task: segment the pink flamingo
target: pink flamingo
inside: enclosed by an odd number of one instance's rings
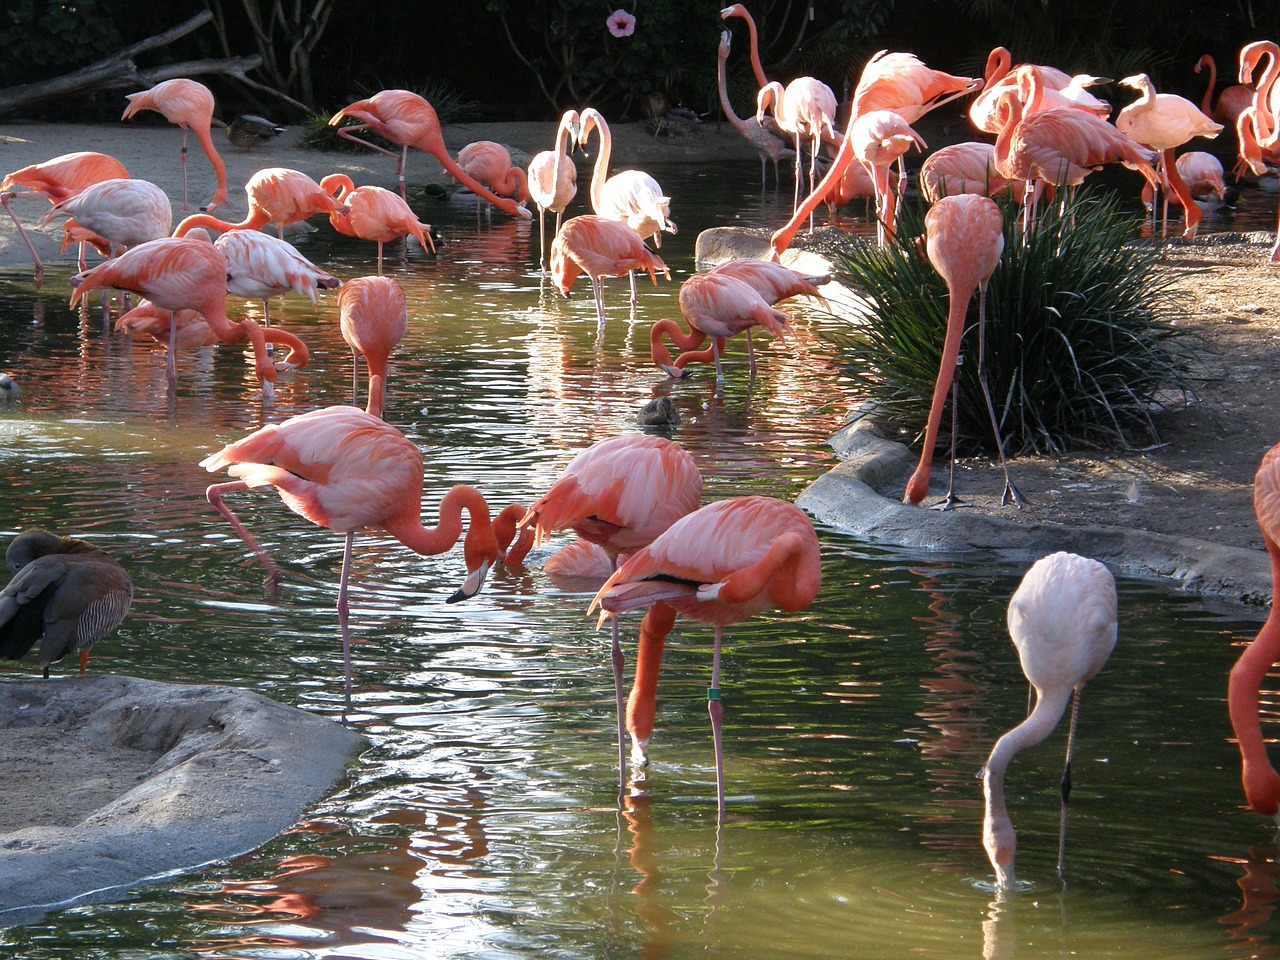
[[[6,175],[0,183],[0,202],[13,221],[33,260],[34,267],[33,282],[38,290],[43,280],[43,264],[29,237],[12,209],[11,200],[23,195],[18,193],[16,188],[25,188],[32,194],[44,196],[52,205],[71,197],[92,184],[111,179],[125,179],[129,177],[127,169],[117,160],[105,154],[83,151],[58,156],[47,161],[22,168]],[[80,251],[80,270],[85,268],[83,245]]]
[[[918,181],[922,192],[931,204],[944,196],[971,193],[992,196],[1008,193],[1009,183],[994,167],[994,145],[985,142],[967,141],[942,147],[928,156],[921,165]]]
[[[711,686],[707,694],[716,760],[718,819],[723,820],[725,810],[722,730],[723,716],[719,685],[723,628],[772,607],[791,613],[805,609],[817,595],[821,580],[819,544],[810,519],[796,506],[770,497],[750,496],[718,501],[682,517],[646,547],[629,557],[597,592],[587,611],[601,607],[600,622],[611,616],[661,603],[694,620],[714,624],[715,633]]]
[[[539,264],[544,269],[548,268],[548,252],[545,237],[546,211],[553,211],[556,217],[553,238],[560,232],[563,212],[577,194],[577,169],[568,153],[577,142],[580,129],[580,119],[577,110],[568,110],[562,116],[557,129],[555,149],[538,152],[530,161],[527,172],[528,191],[539,211]]]
[[[792,153],[786,141],[770,129],[757,122],[748,121],[738,116],[734,111],[728,95],[726,63],[730,51],[731,33],[725,29],[722,33],[718,51],[718,93],[722,111],[730,124],[758,153],[761,163],[761,184],[763,189],[767,181],[767,163],[772,161],[775,174],[775,189],[779,183],[779,161]]]
[[[500,196],[509,196],[522,203],[530,199],[526,172],[513,164],[510,152],[505,146],[494,141],[483,140],[467,144],[458,152],[456,163],[475,180],[487,186]]]
[[[993,80],[989,74],[986,84],[970,106],[969,115],[974,127],[983,132],[998,134],[1004,122],[997,108],[1001,97],[1008,91],[1020,92],[1027,85],[1024,79],[1034,75],[1042,92],[1041,103],[1036,109],[1071,107],[1085,110],[1105,120],[1111,115],[1111,105],[1089,93],[1088,88],[1111,82],[1109,78],[1083,74],[1070,76],[1055,68],[1039,65],[1023,64]]]
[[[141,110],[153,110],[160,113],[170,122],[179,125],[184,133],[181,153],[184,184],[183,212],[189,211],[186,164],[188,131],[194,131],[203,150],[214,168],[217,184],[213,197],[201,208],[208,213],[227,201],[226,168],[212,141],[211,126],[215,103],[212,93],[203,84],[189,79],[180,78],[165,81],[145,91],[127,95],[129,103],[121,119],[129,119]]]
[[[305,220],[317,214],[330,215],[346,212],[346,208],[309,176],[296,170],[284,168],[264,168],[251,176],[245,187],[248,209],[245,219],[237,223],[225,221],[206,214],[196,214],[183,219],[174,231],[174,237],[182,237],[191,229],[201,227],[221,232],[236,230],[257,230],[269,223],[276,224],[278,236],[282,239],[284,226]]]
[[[670,280],[670,275],[665,263],[647,247],[638,233],[624,223],[594,215],[580,215],[565,222],[551,245],[550,268],[553,281],[566,298],[573,283],[580,274],[586,273],[592,285],[600,326],[605,323],[603,296],[600,279],[607,276],[632,276],[636,269],[647,271],[656,286],[656,272],[660,271]]]
[[[145,299],[119,317],[114,328],[117,333],[126,332],[149,337],[166,346],[166,378],[171,389],[176,385],[176,354],[178,350],[198,349],[216,344],[219,340],[201,314],[192,308],[174,311],[161,308]]]
[[[341,205],[329,214],[331,224],[340,234],[378,243],[377,269],[380,276],[383,268],[383,243],[408,235],[413,235],[424,249],[436,254],[431,225],[420,222],[405,200],[396,193],[374,185],[355,186],[351,178],[343,174],[330,174],[321,179],[321,189],[334,195]]]
[[[1184,184],[1189,195],[1196,201],[1198,206],[1203,203],[1212,203],[1215,198],[1219,204],[1223,203],[1226,191],[1225,170],[1220,160],[1212,154],[1202,151],[1189,151],[1178,156],[1176,162],[1177,171]],[[1149,184],[1143,184],[1142,199],[1145,205],[1154,202],[1154,194]]]
[[[155,184],[139,179],[112,179],[90,185],[75,195],[56,204],[39,219],[38,225],[43,225],[58,217],[71,217],[79,226],[108,242],[114,255],[145,242],[168,236],[172,223],[172,206],[166,194]]]
[[[420,96],[407,90],[382,90],[369,99],[357,101],[341,109],[330,118],[329,124],[337,127],[340,136],[392,156],[394,153],[357,138],[355,132],[367,128],[402,148],[397,168],[401,197],[405,196],[405,167],[410,145],[434,156],[449,174],[508,215],[531,219],[532,213],[511,199],[498,197],[461,169],[448,153],[443,140],[438,116],[430,103]],[[341,126],[341,121],[348,117],[362,122],[353,126]]]
[[[999,207],[990,198],[972,193],[940,198],[928,211],[925,219],[927,257],[947,284],[949,303],[945,337],[919,464],[907,483],[904,502],[919,504],[928,491],[931,463],[943,406],[953,381],[968,304],[975,290],[979,293],[978,344],[978,375],[990,417],[1005,479],[1002,503],[1024,503],[1023,497],[1010,480],[998,423],[986,380],[984,331],[986,288],[1004,250],[1003,219]],[[953,394],[953,435],[951,480],[941,509],[949,509],[958,502],[954,495],[954,456],[955,398]]]
[[[271,584],[278,584],[279,570],[249,531],[222,501],[226,493],[260,487],[274,487],[288,508],[316,524],[347,535],[337,603],[343,649],[345,692],[349,703],[352,685],[347,589],[355,531],[370,527],[380,528],[417,554],[432,555],[447,552],[462,535],[462,509],[467,510],[470,521],[463,548],[467,576],[462,586],[446,600],[451,604],[478,594],[490,568],[501,556],[500,531],[508,543],[514,536],[514,522],[524,508],[508,507],[501,515],[501,526],[491,521],[487,502],[475,488],[457,484],[440,501],[438,527],[425,528],[420,517],[424,467],[419,449],[398,430],[376,416],[354,407],[332,406],[270,424],[204,458],[199,464],[211,473],[226,469],[235,480],[211,485],[206,492],[207,499],[237,531],[268,570]]]
[[[1242,781],[1246,800],[1253,810],[1280,823],[1280,777],[1269,760],[1259,718],[1259,697],[1261,685],[1272,666],[1280,656],[1280,605],[1274,601],[1280,594],[1280,445],[1275,445],[1264,454],[1254,480],[1254,501],[1255,511],[1271,566],[1273,585],[1273,603],[1265,624],[1234,665],[1229,675],[1228,694],[1229,714],[1242,759]]]
[[[825,84],[811,77],[800,77],[789,82],[785,87],[776,80],[767,84],[757,93],[757,124],[763,123],[766,111],[772,109],[773,117],[780,130],[792,137],[796,156],[794,164],[795,186],[793,193],[793,212],[800,205],[800,185],[803,180],[802,153],[802,142],[807,140],[810,154],[809,182],[811,190],[816,182],[817,157],[824,137],[835,139],[834,121],[838,105],[833,91]]]
[[[382,418],[385,407],[388,357],[407,332],[407,304],[403,289],[394,279],[378,276],[356,278],[346,282],[338,296],[341,333],[353,352],[352,404],[357,403],[359,358],[363,355],[368,370],[369,384],[366,412]]]
[[[598,131],[600,144],[590,186],[590,200],[594,214],[605,219],[625,223],[644,239],[653,241],[655,249],[661,249],[661,231],[677,234],[677,226],[670,218],[670,197],[664,196],[658,182],[647,173],[637,170],[625,170],[610,176],[608,172],[612,146],[611,132],[602,115],[596,109],[588,107],[581,112],[580,142],[585,143],[593,129]],[[637,292],[634,274],[629,272],[632,309],[637,306]]]
[[[1206,88],[1201,105],[1202,112],[1211,119],[1225,126],[1233,127],[1241,111],[1252,102],[1254,92],[1252,88],[1243,84],[1230,85],[1222,90],[1214,101],[1214,90],[1216,86],[1217,74],[1216,62],[1210,54],[1204,54],[1199,58],[1193,70],[1197,75],[1207,66],[1208,76]]]
[[[629,435],[598,441],[576,456],[544,495],[534,502],[520,522],[521,527],[533,525],[535,547],[554,530],[572,529],[583,542],[604,552],[608,568],[604,575],[609,576],[622,558],[651,543],[679,519],[699,508],[703,477],[691,456],[673,441],[650,435]],[[657,673],[666,631],[643,630],[639,658],[645,660],[648,670],[637,669],[632,692],[624,711],[622,692],[622,656],[615,619],[612,641],[612,656],[619,727],[620,778],[625,770],[623,719],[632,737],[632,758],[639,764],[647,763],[647,746],[652,732]],[[583,551],[569,548],[556,552],[543,568],[554,575],[559,565],[553,562],[568,550],[568,563],[577,564]]]
[[[1196,105],[1182,97],[1170,94],[1157,94],[1146,74],[1137,74],[1120,80],[1120,84],[1138,90],[1141,97],[1122,109],[1115,121],[1116,129],[1159,153],[1159,171],[1184,209],[1185,220],[1184,239],[1192,239],[1203,216],[1187,189],[1176,167],[1174,149],[1196,137],[1215,139],[1224,127],[1205,116]],[[1167,225],[1167,193],[1164,219]]]
[[[173,311],[193,309],[201,314],[219,340],[228,343],[250,342],[254,348],[256,372],[268,398],[277,370],[266,349],[267,342],[284,344],[290,350],[279,369],[304,368],[310,356],[304,343],[293,335],[278,329],[265,330],[251,319],[233,323],[226,315],[227,281],[227,264],[222,254],[209,242],[195,238],[163,238],[138,245],[73,279],[72,306],[91,289],[113,287],[137,293],[159,307]]]
[[[749,54],[753,72],[758,87],[763,88],[769,83],[763,69],[759,54],[757,28],[755,21],[745,7],[738,2],[721,10],[720,15],[723,21],[735,16],[742,19],[746,22],[749,35]]]
[[[889,169],[896,161],[900,167],[898,184],[900,188],[906,178],[901,166],[902,157],[914,146],[923,150],[927,146],[924,141],[901,115],[891,110],[874,110],[859,116],[850,124],[848,138],[854,155],[872,177],[876,197],[878,242],[883,247],[889,237],[895,234],[896,211],[898,196],[889,179]]]
[[[1008,627],[1024,672],[1035,692],[1035,705],[1027,719],[997,740],[982,771],[985,802],[983,844],[995,871],[998,889],[1005,892],[1013,886],[1016,837],[1005,803],[1004,782],[1008,765],[1018,752],[1043,741],[1057,725],[1070,699],[1072,706],[1061,791],[1062,801],[1059,837],[1058,876],[1064,878],[1066,820],[1078,716],[1082,687],[1103,668],[1116,642],[1118,601],[1114,579],[1103,563],[1061,551],[1042,558],[1031,566],[1008,604]]]

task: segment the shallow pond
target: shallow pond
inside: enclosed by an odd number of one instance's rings
[[[1005,604],[1023,571],[989,557],[910,554],[822,531],[824,588],[804,614],[760,616],[729,631],[725,670],[728,823],[716,832],[711,748],[703,693],[709,674],[710,631],[681,623],[668,646],[649,776],[619,812],[607,635],[585,613],[588,595],[542,575],[543,550],[522,569],[498,570],[477,599],[445,605],[463,575],[460,551],[423,559],[382,536],[358,536],[352,595],[356,682],[352,720],[370,741],[349,779],[293,829],[250,856],[137,889],[121,903],[79,906],[0,933],[0,953],[13,957],[492,958],[523,957],[1160,957],[1277,956],[1275,828],[1244,810],[1224,698],[1227,669],[1260,622],[1260,611],[1217,607],[1154,583],[1121,580],[1120,645],[1085,693],[1064,887],[1054,877],[1063,729],[1010,767],[1009,797],[1027,889],[997,902],[982,845],[979,770],[994,739],[1023,716],[1027,693],[1004,624]],[[36,523],[95,539],[126,562],[138,594],[123,628],[96,648],[89,668],[159,679],[237,684],[338,719],[343,708],[335,607],[342,537],[301,521],[268,492],[238,495],[239,512],[285,569],[281,599],[265,599],[260,569],[204,499],[203,455],[263,423],[350,398],[350,356],[338,333],[336,299],[290,300],[272,316],[312,346],[313,364],[280,380],[275,403],[264,406],[240,352],[220,347],[181,357],[176,395],[168,397],[159,350],[103,331],[99,311],[69,312],[65,265],[36,294],[22,269],[0,274],[0,367],[22,380],[23,402],[0,410],[0,538]],[[647,361],[648,323],[672,315],[698,230],[718,224],[775,224],[789,197],[760,196],[754,163],[723,170],[657,169],[682,232],[662,244],[673,282],[642,286],[638,322],[629,325],[624,281],[607,282],[608,322],[600,338],[586,281],[565,302],[537,274],[537,225],[481,216],[463,200],[418,205],[450,241],[437,261],[396,244],[388,266],[410,297],[411,330],[393,360],[388,417],[425,452],[427,512],[452,483],[476,483],[494,503],[529,502],[590,441],[634,430],[636,410],[654,395],[670,395],[682,419],[674,434],[704,470],[707,500],[754,491],[791,498],[833,462],[825,443],[855,401],[819,314],[799,315],[794,336],[763,351],[755,388],[748,389],[742,348],[731,345],[723,393],[707,374],[672,385]],[[373,247],[331,237],[326,225],[300,248],[343,278],[371,271]]]

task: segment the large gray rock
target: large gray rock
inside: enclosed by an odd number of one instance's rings
[[[6,746],[0,797],[6,808],[0,816],[0,842],[0,924],[31,922],[46,910],[75,903],[111,900],[132,885],[252,851],[297,821],[302,812],[331,788],[364,738],[341,724],[245,691],[220,686],[171,684],[110,675],[0,681],[0,730]]]

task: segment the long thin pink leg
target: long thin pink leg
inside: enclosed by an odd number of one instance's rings
[[[189,212],[187,179],[188,129],[182,126],[183,136],[181,151],[181,160],[184,182],[184,190],[182,212]]]
[[[354,531],[346,534],[341,576],[337,603],[337,607],[344,662],[344,686],[346,705],[350,708],[353,683],[349,626],[348,582],[353,551]]]
[[[177,312],[173,310],[171,314],[170,333],[167,351],[166,368],[166,375],[169,388],[172,392],[176,387],[176,346],[177,324],[176,320]]]
[[[712,728],[717,784],[717,823],[723,822],[726,808],[725,798],[723,754],[723,709],[720,697],[720,666],[722,635],[722,627],[717,624],[715,630],[712,676],[711,685],[707,691],[708,703],[708,711]]]
[[[222,500],[222,494],[250,489],[245,481],[230,481],[212,485],[206,489],[206,496],[211,505],[225,518],[253,551],[269,574],[265,585],[269,594],[273,599],[278,597],[279,593],[280,570],[257,540]]]
[[[42,283],[44,271],[44,265],[29,237],[16,215],[12,210],[10,203],[14,193],[0,193],[0,203],[8,213],[15,225],[23,242],[28,249],[33,260],[34,268],[34,286],[38,290]]]
[[[623,686],[623,672],[624,658],[620,644],[618,619],[616,615],[612,619],[612,638],[611,657],[613,670],[616,702],[617,731],[619,759],[619,797],[625,793],[626,785],[626,751],[625,712]]]

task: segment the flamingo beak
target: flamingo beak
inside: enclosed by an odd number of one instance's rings
[[[484,584],[485,579],[493,561],[487,559],[481,563],[479,567],[470,573],[461,587],[446,599],[446,603],[456,603],[471,598],[480,592]]]

